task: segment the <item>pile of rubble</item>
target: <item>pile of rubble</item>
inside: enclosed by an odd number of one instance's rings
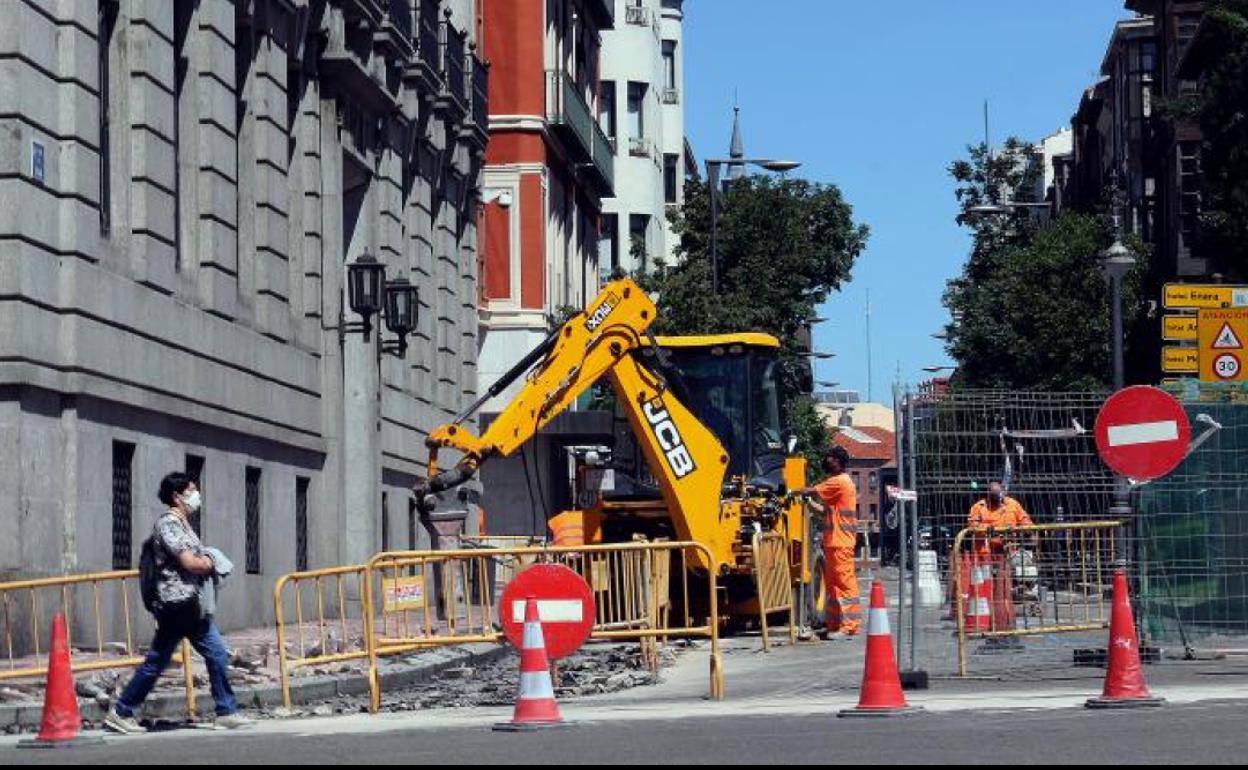
[[[406,712],[433,709],[509,706],[514,704],[519,684],[519,656],[513,651],[498,660],[476,666],[462,666],[443,670],[429,681],[399,690],[386,690],[383,695],[383,712]],[[556,696],[562,700],[610,693],[660,683],[660,675],[647,669],[636,645],[590,646],[557,665]],[[292,709],[278,708],[264,711],[263,716],[274,718],[360,713],[368,711],[368,697],[363,695],[341,697]],[[683,644],[676,643],[659,651],[660,669],[673,664]]]

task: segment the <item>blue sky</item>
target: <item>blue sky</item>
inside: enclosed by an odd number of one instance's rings
[[[727,155],[734,93],[739,97],[746,154],[803,161],[802,177],[837,184],[873,233],[848,285],[831,298],[821,314],[831,319],[816,330],[816,349],[837,353],[835,360],[817,362],[816,377],[867,394],[866,295],[870,289],[874,400],[889,400],[899,367],[903,383],[925,380],[924,366],[949,364],[941,343],[931,337],[948,318],[939,301],[947,279],[958,273],[969,248],[968,236],[953,223],[956,206],[946,168],[969,144],[983,141],[983,100],[990,101],[993,144],[1012,134],[1035,141],[1068,124],[1084,88],[1094,83],[1115,21],[1130,16],[1120,0],[938,0],[686,0],[684,40],[686,130],[698,158]]]

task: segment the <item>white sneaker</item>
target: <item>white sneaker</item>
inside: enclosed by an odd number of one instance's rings
[[[238,729],[248,727],[254,725],[254,721],[237,712],[233,714],[218,716],[215,719],[214,723],[217,728],[226,729]]]
[[[146,733],[147,729],[142,726],[132,717],[125,717],[116,712],[115,708],[110,708],[103,722],[105,729],[120,734],[139,734]]]

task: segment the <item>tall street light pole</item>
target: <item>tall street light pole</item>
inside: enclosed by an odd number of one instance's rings
[[[719,215],[719,206],[718,195],[720,166],[732,166],[754,165],[769,171],[783,173],[800,167],[800,162],[765,159],[719,158],[706,160],[707,176],[710,189],[711,241],[711,272],[713,294],[719,294],[718,257],[718,238],[717,227]]]
[[[1120,212],[1114,211],[1114,240],[1111,246],[1101,253],[1101,261],[1106,277],[1110,283],[1111,293],[1112,340],[1111,345],[1113,364],[1113,385],[1115,392],[1124,388],[1125,384],[1123,315],[1122,310],[1122,284],[1125,277],[1136,263],[1135,255],[1122,243]],[[1121,518],[1129,516],[1131,512],[1127,479],[1116,475],[1114,489],[1114,502],[1110,510],[1110,516]]]

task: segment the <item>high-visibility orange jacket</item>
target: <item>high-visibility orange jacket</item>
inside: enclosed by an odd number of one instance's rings
[[[1021,504],[1013,498],[1006,496],[1001,504],[995,507],[990,506],[988,500],[981,500],[972,507],[968,516],[968,527],[976,529],[990,529],[1000,530],[1021,526],[1031,526],[1033,522]],[[974,543],[975,550],[982,554],[1001,552],[1005,543],[1001,537],[988,538],[975,536]]]
[[[825,520],[823,544],[833,548],[855,548],[857,540],[857,489],[847,473],[828,478],[813,487],[825,507]]]

